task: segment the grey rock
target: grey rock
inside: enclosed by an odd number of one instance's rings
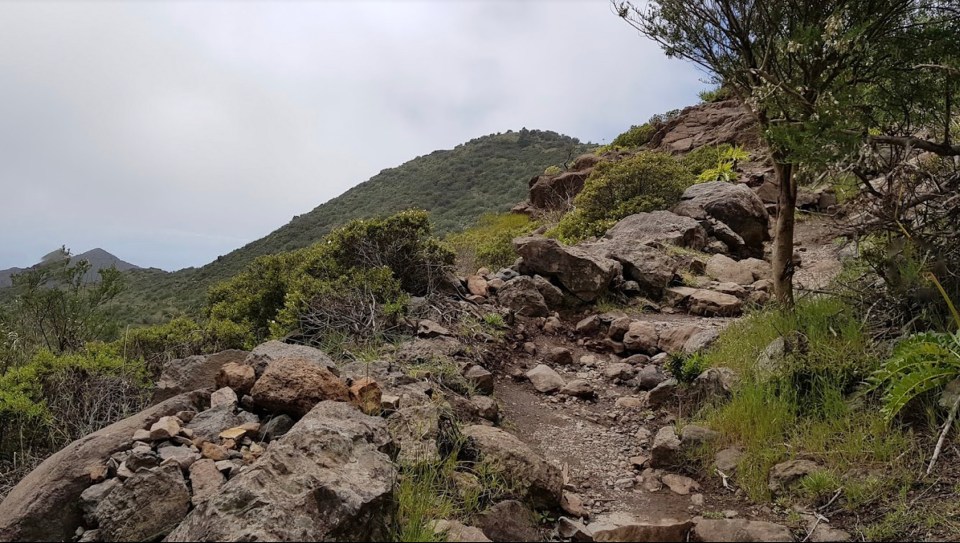
[[[529,276],[519,276],[509,281],[498,291],[497,296],[500,304],[513,310],[520,316],[529,317],[545,317],[550,314],[550,310],[544,297],[541,293],[536,282]]]
[[[93,514],[99,525],[101,540],[106,541],[152,541],[161,538],[176,527],[188,513],[190,501],[190,493],[185,482],[180,468],[175,462],[149,470],[139,470],[120,487],[109,493],[97,507]]]
[[[673,209],[674,213],[700,220],[712,218],[725,224],[743,240],[747,251],[754,256],[763,256],[763,242],[769,240],[769,217],[762,201],[753,191],[744,185],[718,181],[693,185],[685,190],[680,202]]]
[[[193,356],[183,359],[172,360],[164,364],[153,395],[153,403],[158,403],[174,396],[195,390],[216,387],[216,377],[223,365],[232,362],[242,362],[248,355],[247,351],[229,350],[213,355]]]
[[[546,394],[552,394],[558,392],[565,384],[563,378],[553,369],[543,364],[539,364],[534,368],[528,371],[525,375],[537,391]]]
[[[463,435],[466,439],[465,449],[474,456],[487,459],[500,464],[504,474],[518,489],[534,507],[547,509],[559,507],[563,483],[560,469],[545,460],[528,446],[515,437],[499,429],[486,426],[474,425],[463,429]]]
[[[705,245],[707,237],[706,232],[697,220],[670,212],[661,210],[647,213],[640,213],[626,217],[608,230],[604,237],[611,240],[626,240],[638,245],[661,244],[667,244],[699,250]]]
[[[790,542],[794,541],[792,533],[788,528],[774,523],[759,521],[752,521],[740,519],[703,519],[698,517],[694,520],[695,524],[691,533],[691,540],[703,542]]]
[[[387,537],[396,469],[383,450],[389,450],[392,445],[384,419],[366,415],[347,403],[324,401],[318,404],[281,439],[274,442],[261,457],[222,486],[220,492],[195,508],[168,537],[166,541],[259,541],[383,540]]]
[[[525,266],[535,273],[555,280],[578,299],[588,302],[592,301],[607,291],[611,282],[621,272],[621,266],[615,261],[597,256],[581,248],[564,246],[555,240],[541,237],[524,237],[514,240],[514,245],[524,261]]]
[[[496,504],[480,515],[480,525],[485,535],[493,541],[498,542],[533,542],[541,540],[533,513],[528,507],[516,500],[508,500]]]
[[[667,426],[660,429],[655,436],[651,449],[651,456],[650,465],[655,468],[674,467],[679,461],[681,447],[681,443],[673,426]]]
[[[318,349],[303,345],[288,344],[273,339],[258,346],[246,357],[246,364],[254,366],[256,377],[260,378],[268,365],[275,360],[282,358],[295,358],[308,361],[312,363],[325,368],[338,377],[339,371],[336,365],[327,354]]]
[[[261,426],[258,436],[261,441],[269,442],[277,439],[284,435],[293,427],[294,423],[293,419],[289,415],[283,414],[273,417]]]

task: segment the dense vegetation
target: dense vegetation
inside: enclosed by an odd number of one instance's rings
[[[575,209],[563,217],[553,233],[564,242],[575,242],[593,236],[600,236],[615,223],[628,215],[668,208],[679,201],[684,190],[695,182],[694,176],[674,158],[664,153],[644,152],[618,162],[601,162],[593,171],[584,186],[583,190],[574,200]]]
[[[136,270],[126,273],[129,287],[119,296],[115,314],[121,322],[133,324],[159,323],[176,316],[199,317],[207,290],[213,285],[236,275],[257,257],[303,248],[314,244],[335,228],[355,219],[381,217],[414,207],[427,210],[438,235],[458,231],[474,224],[483,214],[503,212],[526,198],[527,182],[531,176],[551,166],[556,167],[595,147],[555,132],[523,129],[473,139],[450,150],[437,151],[383,171],[339,196],[294,219],[270,234],[230,253],[205,266],[167,273],[156,270]]]

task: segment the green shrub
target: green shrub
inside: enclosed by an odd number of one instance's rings
[[[620,219],[633,214],[667,208],[678,202],[684,190],[695,182],[693,176],[668,154],[646,152],[618,162],[600,162],[586,181],[584,188],[574,201],[575,209],[563,217],[557,227],[550,233],[567,243],[572,243],[594,236],[599,236]]]
[[[667,365],[670,372],[680,383],[690,383],[708,368],[707,362],[705,358],[700,352],[690,354],[678,354],[672,355],[668,360]]]
[[[129,360],[142,359],[153,376],[157,377],[165,361],[195,355],[212,353],[230,349],[250,349],[254,344],[249,326],[221,319],[212,319],[202,324],[185,317],[179,317],[159,325],[129,329],[113,344],[119,353]]]
[[[702,102],[707,103],[719,102],[730,99],[734,97],[729,88],[721,86],[716,87],[699,92],[698,95]]]
[[[556,165],[552,165],[547,167],[544,171],[544,175],[551,176],[557,175],[562,173],[562,169]]]
[[[647,144],[656,132],[656,127],[650,123],[646,123],[642,125],[635,125],[623,133],[620,134],[611,142],[610,147],[615,148],[637,148]]]
[[[139,411],[144,405],[150,380],[142,362],[124,359],[115,347],[102,344],[91,344],[81,350],[73,353],[57,355],[45,350],[39,352],[26,364],[10,369],[0,377],[0,460],[13,455],[35,454],[55,450],[65,444]]]
[[[313,246],[293,252],[260,258],[241,274],[211,290],[208,305],[209,316],[250,328],[255,340],[292,334],[307,342],[326,345],[329,336],[346,336],[363,341],[379,337],[394,326],[407,300],[407,295],[428,296],[445,282],[454,261],[454,254],[432,236],[427,213],[422,211],[405,211],[383,219],[356,220],[333,232]]]
[[[698,177],[698,181],[713,181],[724,176],[723,180],[730,181],[736,179],[733,170],[737,162],[748,159],[750,155],[740,146],[733,146],[728,143],[715,146],[710,145],[699,147],[689,152],[680,160],[683,166],[693,175]]]
[[[461,232],[447,236],[446,241],[456,254],[458,266],[463,273],[471,274],[481,267],[486,267],[495,270],[511,265],[518,258],[512,243],[513,239],[530,233],[539,225],[525,214],[505,213],[484,215],[476,225]]]

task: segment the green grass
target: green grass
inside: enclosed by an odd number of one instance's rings
[[[804,479],[793,490],[793,497],[809,502],[825,501],[840,487],[851,488],[850,496],[843,495],[839,501],[852,509],[866,505],[891,492],[912,477],[911,470],[919,456],[911,435],[889,425],[871,399],[858,395],[858,384],[878,363],[873,347],[866,337],[855,311],[837,298],[821,297],[800,300],[794,313],[767,310],[751,315],[732,325],[722,334],[715,348],[703,355],[708,366],[733,368],[741,377],[741,384],[730,401],[722,405],[706,407],[698,416],[710,427],[720,432],[722,438],[703,454],[703,461],[711,461],[716,450],[734,445],[744,447],[745,455],[737,469],[736,482],[754,501],[769,502],[773,497],[768,487],[769,471],[775,464],[802,456],[817,461],[824,469]],[[805,339],[806,349],[789,356],[773,376],[757,372],[756,359],[767,345],[779,336],[796,334]],[[864,479],[864,473],[876,474],[875,479]]]

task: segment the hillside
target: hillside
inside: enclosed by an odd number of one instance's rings
[[[117,304],[125,322],[153,322],[183,312],[189,313],[198,309],[209,286],[233,276],[256,257],[309,246],[337,226],[353,219],[391,214],[414,206],[429,211],[437,232],[441,234],[457,230],[474,223],[484,213],[505,211],[526,197],[528,179],[551,165],[560,165],[593,147],[576,139],[549,131],[523,129],[480,137],[459,145],[451,150],[439,150],[383,171],[339,196],[294,219],[263,238],[252,242],[200,268],[190,268],[172,273],[164,273],[157,270],[139,270],[128,275],[129,286]]]

